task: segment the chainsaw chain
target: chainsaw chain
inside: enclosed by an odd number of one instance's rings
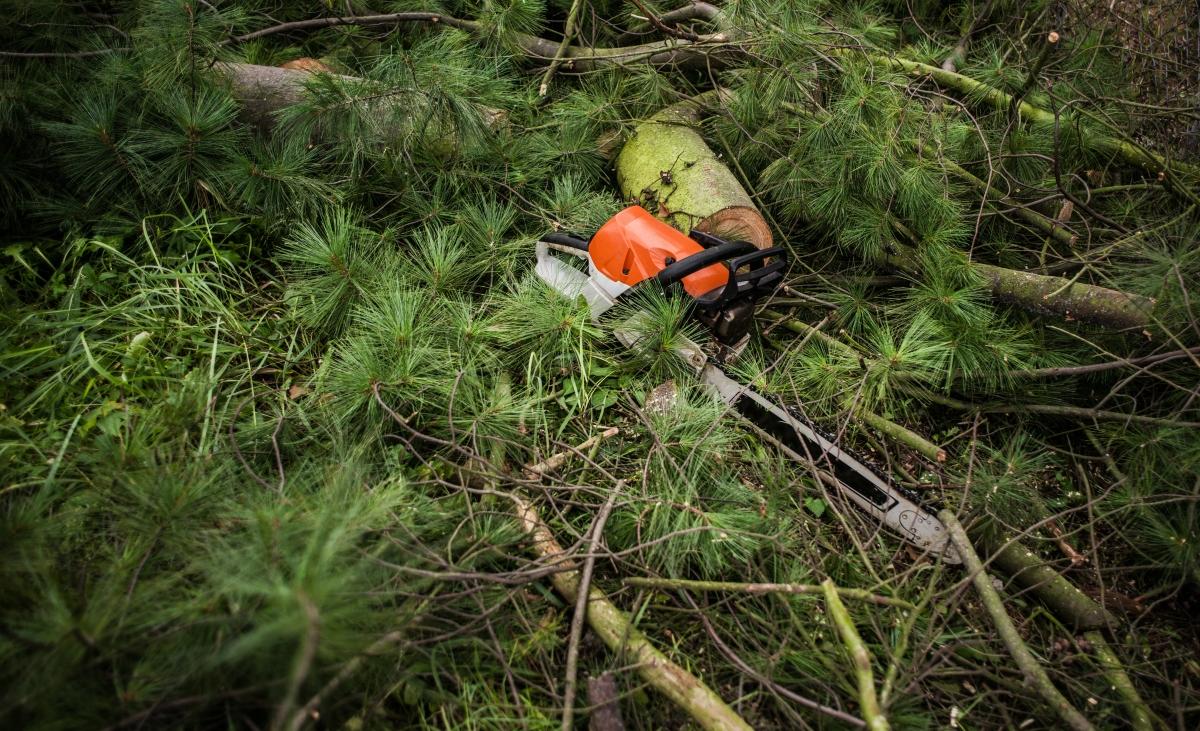
[[[801,423],[830,443],[837,445],[842,452],[853,457],[892,490],[904,497],[918,507],[928,510],[937,510],[940,506],[937,502],[916,493],[910,489],[896,483],[887,475],[888,469],[873,459],[865,457],[857,452],[853,452],[843,447],[839,439],[802,414],[797,407],[786,404],[780,404],[781,408],[792,418]]]

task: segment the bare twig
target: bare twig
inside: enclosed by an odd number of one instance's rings
[[[666,25],[661,19],[647,8],[641,0],[630,0],[654,27],[667,35],[691,41],[699,41],[701,37],[693,33]]]
[[[719,635],[706,615],[685,592],[684,597],[695,611],[709,636],[723,654],[742,672],[780,696],[805,707],[836,719],[856,728],[861,728],[866,725],[863,720],[845,712],[810,699],[786,688],[773,681],[771,678],[760,673],[748,664],[729,647]]]
[[[624,483],[619,481],[611,491],[608,498],[594,520],[590,538],[587,557],[584,562],[570,631],[566,664],[566,676],[561,727],[562,731],[570,731],[573,725],[574,703],[577,687],[577,668],[579,648],[584,622],[587,615],[592,576],[596,560],[595,549],[602,538],[604,526],[610,514],[617,496],[623,491]]]
[[[539,98],[546,96],[555,73],[562,62],[567,49],[576,31],[577,16],[582,6],[582,0],[574,0],[569,10],[564,29],[562,40],[554,56],[546,70],[539,86]]]
[[[587,623],[611,650],[620,654],[629,662],[635,665],[640,677],[686,712],[703,728],[715,731],[728,729],[750,731],[751,727],[721,699],[719,695],[701,680],[659,651],[642,632],[633,626],[628,617],[614,605],[598,589],[591,587],[588,593]],[[532,538],[534,551],[544,559],[559,561],[565,553],[534,507],[518,495],[510,495],[521,527]],[[578,571],[572,570],[553,574],[551,580],[556,590],[569,601],[575,601],[580,593],[581,578]]]
[[[284,698],[279,705],[271,723],[271,728],[277,731],[286,728],[299,728],[294,724],[293,714],[299,691],[308,676],[315,658],[320,634],[320,617],[318,609],[311,599],[302,591],[297,591],[296,597],[304,614],[306,631],[295,661]]]
[[[749,583],[652,578],[648,577],[629,577],[622,580],[627,585],[645,588],[724,592],[736,592],[748,594],[822,595],[823,589],[821,585],[786,583]],[[838,587],[837,592],[842,598],[912,610],[915,605],[904,600],[871,593],[861,589]]]
[[[540,462],[522,467],[525,474],[532,479],[552,472],[562,467],[571,457],[584,452],[599,444],[603,440],[619,434],[619,428],[612,427],[586,440],[573,449],[559,452]]]
[[[9,58],[40,59],[63,58],[73,59],[82,58],[88,58],[120,52],[126,52],[133,49],[126,47],[93,50],[68,52],[32,52],[0,51],[0,57]]]

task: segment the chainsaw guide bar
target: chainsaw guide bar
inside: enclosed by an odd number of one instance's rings
[[[841,448],[833,437],[823,432],[795,409],[776,404],[763,395],[729,377],[719,366],[735,359],[748,341],[756,300],[773,293],[782,282],[786,260],[782,247],[760,250],[744,241],[727,241],[699,231],[687,235],[658,220],[636,205],[617,213],[588,240],[567,233],[546,234],[537,244],[537,276],[566,298],[584,297],[593,319],[598,320],[629,290],[655,282],[669,292],[680,292],[691,300],[690,315],[708,327],[716,342],[713,355],[686,338],[675,346],[677,355],[693,369],[706,389],[795,461],[812,467],[818,477],[851,503],[915,547],[954,565],[961,562],[944,526],[918,496],[893,483],[863,459]],[[646,315],[638,312],[615,328],[616,337],[626,348],[637,346],[638,320]],[[552,249],[588,260],[587,274],[550,253]]]

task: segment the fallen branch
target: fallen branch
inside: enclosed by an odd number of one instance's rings
[[[945,450],[917,433],[899,424],[866,409],[857,409],[855,414],[862,422],[900,443],[907,446],[933,461],[940,464],[946,462],[947,454]]]
[[[1000,111],[1014,110],[1023,120],[1048,126],[1055,125],[1055,113],[1018,99],[1002,90],[953,71],[895,56],[861,52],[855,48],[834,49],[830,54],[845,56],[859,54],[880,65],[916,77],[927,76],[943,87],[960,93],[964,98],[986,104]],[[1083,144],[1087,147],[1153,173],[1177,171],[1192,176],[1200,175],[1200,168],[1175,161],[1170,162],[1132,142],[1114,138],[1099,132],[1088,133],[1081,131]]]
[[[1156,303],[1154,299],[1061,277],[1005,268],[977,262],[970,262],[969,266],[989,284],[992,295],[996,300],[1014,305],[1035,314],[1093,323],[1116,329],[1141,329],[1149,324],[1151,313]],[[920,259],[915,248],[896,242],[886,260],[898,269],[912,273],[920,272]],[[913,233],[897,223],[898,230],[910,240],[916,242]]]
[[[668,658],[652,644],[648,638],[630,622],[629,618],[593,586],[587,590],[587,623],[610,649],[636,668],[641,678],[686,712],[701,727],[715,731],[728,729],[750,731],[751,727],[710,688],[698,678]],[[521,527],[533,540],[532,549],[542,559],[561,562],[565,552],[532,505],[520,497],[510,495]],[[553,573],[550,578],[556,590],[569,602],[576,602],[581,590],[581,577],[577,569]]]
[[[1016,305],[1038,314],[1085,321],[1119,329],[1140,329],[1147,325],[1156,300],[1090,284],[1076,282],[1060,277],[1009,269],[973,262],[971,267],[990,282],[993,295],[998,300]]]
[[[538,92],[539,98],[545,97],[548,93],[551,82],[564,57],[566,50],[575,34],[577,18],[582,5],[582,0],[574,0],[569,10],[563,33],[563,38],[554,57],[543,75]]]
[[[1084,636],[1097,660],[1109,685],[1121,696],[1129,711],[1128,720],[1134,731],[1151,731],[1158,725],[1164,725],[1155,716],[1134,687],[1118,657],[1109,645],[1101,632],[1095,630],[1087,632]]]
[[[1117,621],[1108,611],[1077,588],[1053,567],[1045,562],[1035,553],[1017,541],[1007,541],[978,531],[975,535],[975,539],[984,551],[990,555],[989,564],[1010,577],[1049,608],[1060,621],[1078,631],[1116,627]]]
[[[1153,299],[1063,278],[971,262],[970,266],[989,283],[993,297],[1039,315],[1084,321],[1116,328],[1141,328],[1147,325],[1155,303]],[[980,190],[986,203],[994,207],[1007,206],[1027,223],[1069,247],[1076,238],[1056,220],[1048,218],[1008,197],[954,162],[939,156],[938,161],[948,171]],[[920,259],[915,248],[895,241],[886,261],[897,269],[911,273],[920,272]],[[786,110],[800,116],[820,120],[818,113],[790,103]],[[914,245],[918,243],[915,234],[898,222],[894,222],[898,231]],[[911,154],[919,156],[923,151],[916,147]]]
[[[745,593],[753,595],[762,594],[820,595],[824,591],[821,585],[786,583],[748,583],[636,577],[629,577],[622,580],[625,585],[638,587],[671,590],[684,590]],[[861,589],[837,587],[836,591],[842,598],[911,610],[915,608],[913,604],[904,600],[871,593]]]
[[[858,687],[860,707],[867,728],[873,731],[888,731],[890,726],[880,707],[875,689],[870,655],[855,627],[852,619],[839,597],[839,591],[831,579],[826,578],[821,584],[826,604],[826,608],[836,628],[851,659]]]
[[[562,467],[570,458],[588,450],[600,443],[604,439],[617,435],[620,429],[616,427],[612,427],[587,439],[572,450],[566,450],[559,452],[540,462],[523,467],[524,474],[532,479],[554,471]]]
[[[1011,656],[1024,675],[1026,680],[1067,726],[1078,731],[1093,731],[1093,726],[1057,689],[1021,637],[1004,607],[1003,602],[968,538],[965,531],[952,510],[944,509],[939,513],[939,519],[947,528],[951,540],[966,565],[970,579],[979,594],[985,609]]]
[[[286,68],[240,63],[219,62],[213,68],[229,86],[232,96],[241,104],[243,120],[263,131],[271,131],[278,121],[279,111],[302,102],[307,98],[307,85],[312,81],[314,72],[326,73],[317,66],[310,65],[306,68]],[[385,94],[372,94],[370,99],[355,100],[351,98],[346,100],[361,109],[385,138],[402,133],[402,120],[408,120],[412,114],[411,102],[401,97],[390,97]],[[477,109],[485,125],[494,130],[502,127],[508,117],[503,110],[479,106]],[[363,84],[362,78],[338,74],[327,74],[342,84]],[[451,144],[453,136],[450,130],[446,130],[445,143]]]

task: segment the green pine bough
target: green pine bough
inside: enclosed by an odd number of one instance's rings
[[[1052,112],[1022,100],[1017,101],[1007,92],[953,71],[900,57],[859,51],[855,49],[846,48],[830,51],[833,56],[863,55],[873,62],[894,70],[914,76],[928,76],[941,86],[958,92],[969,99],[976,99],[998,110],[1015,109],[1021,118],[1036,124],[1050,126],[1064,122]],[[1088,132],[1082,138],[1089,148],[1131,165],[1142,168],[1151,173],[1169,175],[1181,173],[1191,178],[1200,177],[1200,167],[1169,160],[1138,145],[1097,132]]]
[[[1041,316],[1061,318],[1066,321],[1079,321],[1116,330],[1139,329],[1148,326],[1156,303],[1154,299],[1109,288],[1080,282],[1075,278],[1066,278],[1007,268],[971,261],[970,268],[987,282],[994,299]],[[916,249],[896,242],[886,260],[898,269],[912,273],[921,271],[920,258]],[[915,240],[915,235],[898,222],[894,222],[895,227],[910,240]]]

